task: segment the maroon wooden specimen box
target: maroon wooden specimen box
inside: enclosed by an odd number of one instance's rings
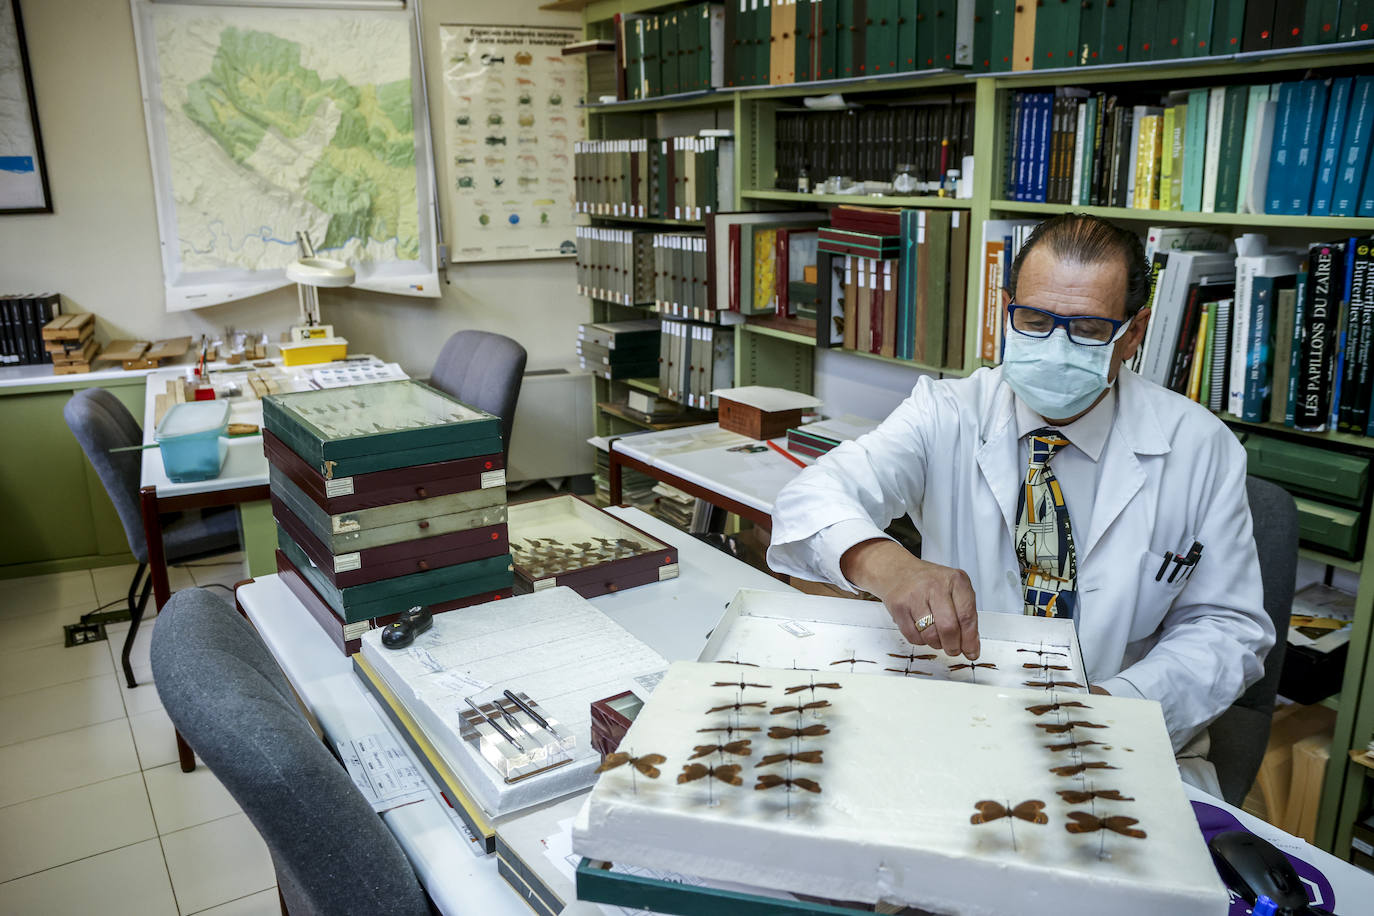
[[[757,440],[766,440],[784,436],[789,428],[801,425],[803,408],[779,411],[764,411],[757,407],[730,400],[721,395],[718,400],[718,421],[722,429],[744,435]]]
[[[276,550],[276,559],[279,576],[337,647],[346,655],[352,655],[359,651],[361,636],[369,630],[385,626],[396,620],[400,613],[348,625],[333,612],[329,605],[314,589],[306,578],[299,572],[282,551]],[[436,614],[510,597],[513,593],[509,588],[493,592],[470,596],[450,602],[430,606],[431,613]]]
[[[631,691],[626,691],[616,695],[593,702],[590,707],[591,721],[591,735],[593,747],[604,757],[616,751],[634,719],[645,703]]]
[[[327,480],[272,433],[263,430],[264,452],[270,463],[281,470],[320,508],[332,515],[497,486],[505,485],[504,455],[495,454],[361,474]]]
[[[633,587],[666,580],[678,576],[678,553],[677,549],[603,511],[585,500],[570,494],[512,504],[508,508],[508,522],[514,568],[516,594],[527,593],[557,586],[567,586],[586,599]],[[580,543],[595,543],[597,538],[634,541],[637,546],[635,555],[612,559],[602,559],[589,555],[585,562],[565,571],[556,572],[529,559],[528,540],[555,541],[562,547],[573,548]]]
[[[508,526],[504,524],[492,525],[379,546],[342,554],[334,554],[274,492],[271,502],[274,517],[326,577],[337,587],[347,587],[500,555],[508,551]]]

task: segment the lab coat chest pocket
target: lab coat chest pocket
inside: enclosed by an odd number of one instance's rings
[[[1136,605],[1128,641],[1136,642],[1154,633],[1186,584],[1187,568],[1179,569],[1170,583],[1170,574],[1175,573],[1176,565],[1171,557],[1166,563],[1163,553],[1147,552],[1140,556]]]

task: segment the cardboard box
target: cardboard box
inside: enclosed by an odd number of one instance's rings
[[[1287,814],[1293,782],[1294,760],[1293,749],[1297,742],[1317,734],[1330,735],[1334,729],[1335,711],[1319,706],[1303,706],[1294,704],[1276,708],[1272,722],[1268,746],[1256,778],[1256,786],[1260,791],[1267,814],[1266,820],[1283,829],[1287,829]]]

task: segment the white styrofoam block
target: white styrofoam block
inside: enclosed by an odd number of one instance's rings
[[[755,767],[762,754],[793,750],[796,742],[766,738],[769,725],[798,723],[796,714],[771,715],[772,706],[809,698],[809,691],[787,697],[783,689],[814,676],[794,670],[676,662],[635,721],[620,747],[638,755],[655,752],[667,756],[661,779],[632,778],[628,766],[608,771],[594,787],[585,817],[574,825],[574,851],[592,858],[842,900],[889,901],[954,914],[1029,912],[1064,914],[1226,914],[1228,902],[1184,793],[1158,703],[1106,696],[1075,697],[1089,706],[1071,712],[1106,728],[1075,730],[1071,739],[1101,741],[1081,755],[1116,767],[1068,777],[1052,774],[1049,767],[1071,763],[1073,752],[1052,752],[1045,745],[1071,740],[1037,728],[1062,714],[1032,715],[1025,707],[1046,701],[1042,691],[825,672],[841,689],[816,691],[832,707],[802,716],[801,724],[825,724],[830,734],[801,740],[802,749],[822,749],[823,764],[796,764],[792,775],[812,777],[823,787],[819,796],[796,790],[789,798],[779,789],[755,791],[755,775],[784,769]],[[764,700],[768,708],[745,710],[734,724],[758,727],[748,759],[707,757],[707,763],[743,762],[744,785],[710,784],[701,781],[678,784],[675,778],[697,744],[710,743],[697,729],[726,723],[730,713],[705,714],[707,708],[736,700],[738,690],[710,686],[744,671],[745,680],[770,686],[744,690],[746,701]],[[1135,816],[1148,837],[1138,840],[1111,833],[1071,834],[1065,829],[1068,811]],[[971,825],[976,803],[988,799],[1013,805],[1032,798],[1044,801],[1047,825],[1005,820]],[[1056,789],[1114,788],[1133,800],[1070,804],[1056,795]]]

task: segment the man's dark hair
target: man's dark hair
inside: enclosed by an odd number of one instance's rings
[[[1028,254],[1039,245],[1044,244],[1048,252],[1059,258],[1087,265],[1103,263],[1119,257],[1126,269],[1125,317],[1131,318],[1146,305],[1149,295],[1150,269],[1141,243],[1135,234],[1098,217],[1084,214],[1065,213],[1043,221],[1035,227],[1015,257],[1005,287],[1014,301],[1019,273]]]

